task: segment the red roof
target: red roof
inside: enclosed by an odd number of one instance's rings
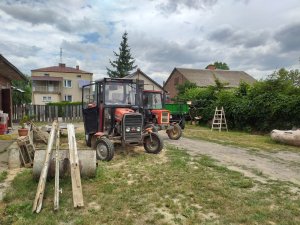
[[[63,77],[57,77],[43,76],[31,76],[31,80],[35,80],[50,81],[62,81],[63,79]]]
[[[87,72],[79,69],[79,66],[76,66],[76,68],[68,67],[66,67],[66,65],[61,63],[57,66],[48,67],[36,69],[32,70],[32,72],[53,72],[70,73],[77,73],[92,74],[91,72]]]

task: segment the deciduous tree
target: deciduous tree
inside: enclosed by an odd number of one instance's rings
[[[226,70],[230,70],[229,66],[224,62],[219,62],[217,61],[212,64],[210,64],[205,68],[208,69],[208,67],[212,65],[215,66],[216,69]]]

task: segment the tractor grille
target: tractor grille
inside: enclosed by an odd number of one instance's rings
[[[162,112],[162,123],[169,123],[169,112]]]
[[[142,135],[142,129],[143,121],[142,116],[140,113],[136,113],[134,114],[125,114],[123,118],[123,135],[125,142],[129,143],[136,142],[140,142]],[[130,129],[130,131],[128,133],[126,130]],[[139,131],[138,129],[139,127]]]

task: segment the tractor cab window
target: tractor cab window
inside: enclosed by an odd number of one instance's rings
[[[143,104],[145,108],[150,109],[162,109],[162,98],[161,93],[145,92],[143,94]]]
[[[105,104],[108,105],[135,105],[135,101],[136,87],[132,84],[125,83],[121,83],[111,82],[112,83],[107,83],[105,86]]]
[[[95,107],[97,105],[95,93],[95,88],[94,86],[96,85],[88,85],[90,86],[86,86],[82,88],[82,100],[83,108],[88,108]]]

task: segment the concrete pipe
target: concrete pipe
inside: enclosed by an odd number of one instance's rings
[[[78,154],[80,170],[81,177],[86,177],[90,178],[96,176],[96,166],[97,168],[96,151],[94,150],[78,150]],[[33,167],[33,178],[37,180],[39,179],[44,163],[46,151],[44,150],[38,150],[36,151],[35,151]],[[59,153],[60,165],[60,169],[59,173],[61,178],[63,177],[70,176],[70,169],[69,154],[68,150],[60,150]],[[55,175],[55,151],[52,151],[52,152],[48,173],[48,177],[53,178]]]

